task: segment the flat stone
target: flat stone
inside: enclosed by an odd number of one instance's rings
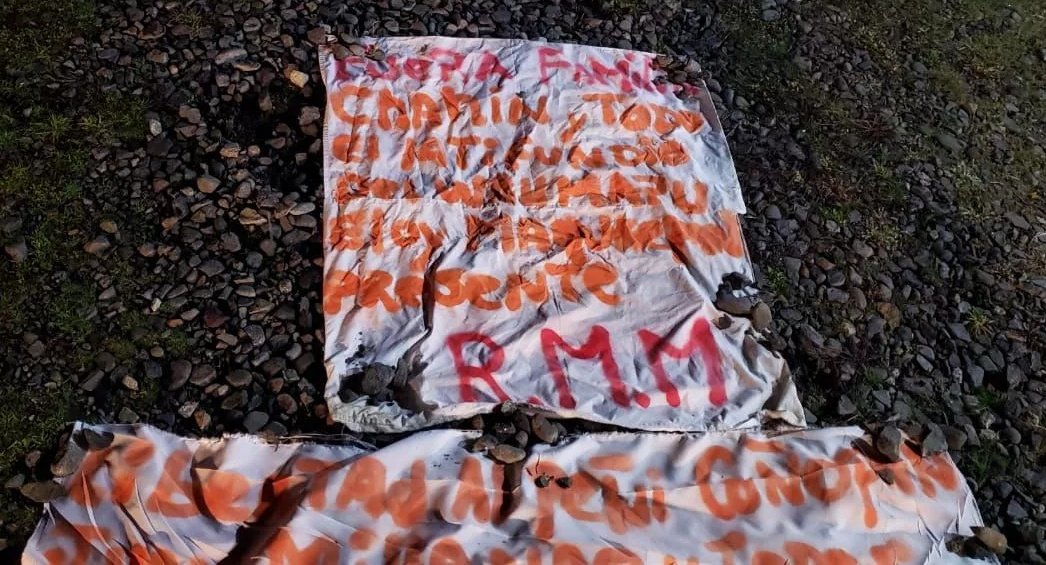
[[[119,421],[123,423],[132,424],[138,423],[140,416],[130,408],[125,406],[120,411],[118,417]]]
[[[22,494],[31,500],[38,503],[47,503],[66,495],[65,487],[53,481],[41,481],[24,484],[18,489]]]
[[[92,392],[97,389],[104,379],[106,375],[102,370],[95,370],[86,377],[83,382],[80,383],[80,388],[85,391]]]
[[[238,388],[242,388],[248,386],[253,380],[251,373],[243,369],[237,369],[230,372],[226,377],[227,382],[232,386]]]
[[[111,243],[106,235],[99,235],[92,240],[86,243],[83,248],[85,252],[94,255],[100,255],[111,248]]]
[[[839,416],[849,416],[855,414],[857,411],[857,407],[849,397],[845,395],[840,395],[837,402],[836,411]]]
[[[296,69],[287,69],[284,74],[287,79],[295,86],[302,89],[309,81],[309,77],[307,74]]]
[[[217,375],[214,367],[209,364],[201,364],[193,369],[189,381],[196,386],[205,386],[213,382]]]
[[[735,296],[731,291],[721,289],[715,300],[715,304],[716,308],[724,312],[737,316],[748,316],[754,307],[756,302],[753,298],[745,296]]]
[[[165,136],[158,136],[149,141],[146,146],[146,150],[149,155],[156,157],[166,157],[175,143]]]
[[[206,194],[215,192],[221,183],[219,179],[210,175],[202,175],[197,178],[196,184],[199,191]]]
[[[43,356],[47,352],[47,347],[43,340],[36,340],[26,349],[32,358],[37,359]]]
[[[318,26],[309,30],[306,35],[308,40],[315,45],[321,45],[326,44],[327,40],[326,41],[327,32],[323,27]]]
[[[495,447],[498,443],[497,439],[491,435],[487,434],[482,436],[473,442],[471,449],[474,452],[485,452]]]
[[[221,408],[227,411],[243,407],[247,402],[247,393],[243,390],[239,390],[234,392],[224,399],[221,404]]]
[[[531,430],[533,435],[539,440],[544,443],[553,444],[559,439],[559,429],[543,415],[537,414],[531,418]]]
[[[770,307],[764,302],[760,301],[751,312],[751,322],[754,329],[761,332],[767,329],[770,325],[772,321],[772,313]]]
[[[17,241],[10,243],[4,245],[4,251],[10,259],[16,263],[21,263],[28,257],[28,247],[24,238],[19,238]]]
[[[244,427],[248,433],[256,433],[264,427],[269,422],[269,416],[265,412],[257,411],[250,411],[244,419]]]
[[[938,131],[935,135],[935,139],[944,147],[955,153],[961,152],[963,148],[963,144],[954,136],[949,133],[941,131]]]
[[[222,65],[247,56],[247,51],[243,48],[232,48],[221,51],[217,54],[214,59],[215,64]]]
[[[502,443],[497,445],[489,451],[490,456],[497,461],[506,464],[512,464],[521,461],[527,456],[524,450],[511,445]]]

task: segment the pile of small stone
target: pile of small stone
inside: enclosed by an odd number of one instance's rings
[[[412,360],[413,358],[403,357],[395,367],[378,363],[368,364],[356,373],[342,376],[340,383],[339,398],[343,403],[351,403],[363,397],[368,405],[377,406],[388,403],[394,403],[407,410],[414,412],[423,412],[436,408],[422,400],[412,383],[412,379],[421,373],[422,365]]]
[[[747,318],[751,321],[752,328],[758,332],[762,332],[769,328],[772,321],[772,314],[769,306],[764,302],[758,299],[754,292],[754,284],[739,273],[731,273],[724,276],[722,281],[718,288],[714,303],[717,309],[729,315]]]
[[[520,462],[526,458],[528,448],[540,443],[553,445],[567,435],[567,429],[561,422],[550,420],[546,415],[512,403],[502,403],[491,413],[472,417],[468,422],[468,428],[482,431],[483,435],[473,441],[470,447],[471,451],[481,453],[500,463],[508,465]]]

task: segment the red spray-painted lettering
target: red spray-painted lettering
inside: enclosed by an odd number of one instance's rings
[[[619,366],[614,356],[609,332],[602,326],[597,325],[592,327],[587,339],[578,346],[571,345],[552,328],[541,329],[541,347],[556,393],[556,398],[552,400],[564,408],[573,409],[576,404],[560,352],[575,360],[598,360],[602,374],[609,384],[611,399],[620,407],[630,407],[632,399],[642,408],[650,407],[651,397],[641,390],[629,391],[622,379]],[[694,323],[684,344],[679,347],[672,345],[667,338],[649,330],[640,330],[637,334],[646,353],[657,388],[665,395],[666,401],[672,407],[680,406],[680,392],[662,363],[662,355],[678,360],[689,359],[695,352],[699,354],[706,374],[710,402],[714,407],[726,404],[727,396],[721,356],[708,320],[699,317]],[[459,379],[460,396],[463,402],[475,402],[478,397],[475,380],[481,381],[498,401],[513,400],[502,387],[496,374],[505,362],[505,352],[502,346],[488,336],[478,332],[463,332],[450,335],[447,342]],[[471,364],[465,357],[465,351],[468,346],[475,352],[481,353],[478,364]]]

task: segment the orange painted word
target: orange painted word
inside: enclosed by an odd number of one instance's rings
[[[420,193],[409,178],[401,183],[391,179],[362,177],[353,171],[347,171],[338,178],[334,192],[335,199],[341,206],[356,198],[377,198],[391,200],[412,200],[430,198],[474,208],[494,203],[520,204],[532,208],[545,208],[553,206],[585,205],[594,207],[647,206],[663,208],[670,204],[684,214],[703,214],[707,212],[707,186],[700,182],[671,181],[660,175],[623,173],[619,171],[604,172],[588,172],[576,179],[567,176],[527,175],[517,178],[504,174],[493,177],[477,175],[467,180],[456,180],[449,182],[437,178],[425,193]],[[646,153],[636,153],[641,160]],[[437,153],[433,158],[443,159]]]
[[[331,110],[338,119],[358,130],[374,124],[379,130],[403,133],[422,131],[459,120],[462,126],[518,126],[523,123],[549,124],[549,117],[547,111],[548,95],[541,95],[532,106],[519,93],[501,94],[496,93],[482,98],[476,98],[447,87],[442,88],[439,94],[416,90],[401,98],[389,88],[379,90],[345,83],[330,95]],[[364,111],[363,107],[372,101],[376,107],[376,112]],[[360,113],[349,113],[349,107]]]
[[[906,446],[902,447],[903,461],[889,464],[877,463],[859,455],[854,449],[840,449],[831,459],[801,458],[783,443],[748,439],[744,446],[752,451],[775,454],[771,461],[756,461],[754,478],[739,478],[734,451],[725,447],[715,446],[706,450],[695,464],[694,475],[701,499],[712,515],[724,520],[731,520],[755,512],[764,501],[776,507],[786,503],[797,508],[811,501],[830,504],[856,491],[864,507],[863,520],[868,529],[878,525],[878,513],[871,494],[871,486],[881,482],[876,470],[887,469],[894,475],[895,486],[908,496],[916,496],[916,483],[926,497],[935,498],[939,487],[952,492],[959,487],[959,477],[953,465],[943,457],[922,458]],[[782,474],[775,469],[783,456],[787,466]],[[724,477],[729,477],[711,482],[711,477]]]
[[[518,311],[525,300],[538,305],[545,303],[549,297],[546,274],[539,272],[529,281],[522,274],[512,273],[500,278],[459,268],[436,269],[430,278],[433,284],[431,297],[436,304],[445,307],[455,307],[464,305],[483,310],[501,310]],[[386,311],[394,313],[404,308],[421,309],[425,295],[425,279],[419,275],[395,276],[387,271],[375,270],[359,274],[339,269],[329,269],[324,278],[324,312],[329,315],[340,313],[345,299],[353,299],[356,307],[363,308],[383,307]],[[559,279],[560,295],[564,301],[579,303],[583,299],[575,284],[579,283],[586,292],[604,304],[616,305],[620,297],[612,292],[618,277],[616,270],[608,264],[578,264],[569,261],[564,264],[545,263],[544,267],[548,277]]]
[[[466,215],[464,234],[455,234],[452,241],[464,236],[469,250],[479,249],[487,239],[493,239],[502,252],[536,252],[546,255],[567,249],[571,263],[577,260],[582,249],[593,251],[645,252],[672,251],[674,260],[689,264],[693,262],[686,254],[692,246],[705,255],[725,254],[732,257],[741,257],[745,252],[737,216],[731,211],[720,211],[713,222],[693,222],[666,215],[646,220],[630,218],[622,213],[586,217],[561,216],[545,221],[527,217],[515,219],[505,213],[485,220],[475,215]],[[411,263],[410,271],[424,272],[429,254],[451,237],[443,228],[427,221],[409,217],[386,221],[384,210],[357,208],[333,218],[328,225],[327,240],[332,249],[346,251],[368,250],[380,254],[387,248],[408,248],[423,247],[429,250]]]

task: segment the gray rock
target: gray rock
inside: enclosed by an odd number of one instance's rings
[[[192,370],[189,380],[194,385],[202,387],[207,385],[214,381],[217,375],[215,368],[209,364],[202,364],[192,369]]]
[[[4,251],[10,259],[16,263],[20,263],[24,261],[28,255],[28,248],[24,238],[19,238],[18,240],[4,245]]]
[[[85,391],[90,392],[95,391],[105,378],[106,374],[100,370],[94,370],[80,383],[80,388]]]
[[[845,395],[840,395],[836,407],[836,411],[839,416],[850,416],[857,413],[857,407],[849,397]]]
[[[192,363],[186,360],[176,360],[171,363],[171,378],[168,386],[168,390],[173,391],[177,390],[183,387],[188,381],[192,371]]]
[[[984,369],[977,365],[971,365],[967,367],[966,374],[966,379],[972,387],[978,389],[983,386],[985,372]]]
[[[248,433],[256,433],[267,424],[269,423],[269,414],[255,410],[254,411],[248,412],[246,417],[244,417],[244,429],[246,429]]]
[[[386,389],[396,375],[394,367],[381,364],[371,364],[364,369],[360,382],[360,391],[365,394],[374,395]]]
[[[164,136],[153,137],[147,144],[146,150],[149,155],[156,157],[166,157],[174,145],[173,141]]]
[[[61,446],[55,460],[51,464],[50,469],[52,474],[56,477],[65,477],[71,475],[78,470],[83,459],[87,453],[76,441],[65,441]]]
[[[952,451],[959,451],[964,447],[967,441],[967,434],[962,430],[953,426],[942,426],[941,429],[946,439],[948,449]]]
[[[875,446],[877,451],[889,462],[896,462],[901,460],[900,448],[903,441],[903,436],[901,431],[896,427],[892,425],[887,425],[878,432],[875,439]]]
[[[236,390],[224,399],[221,404],[221,408],[227,411],[241,408],[247,404],[247,393],[243,390]]]
[[[215,56],[214,63],[218,65],[223,65],[245,57],[248,55],[247,51],[242,48],[231,48],[222,51]]]
[[[322,45],[327,43],[326,39],[327,31],[320,25],[309,30],[306,36],[309,41],[315,45]]]
[[[921,454],[925,457],[932,456],[943,452],[948,449],[948,443],[945,435],[941,428],[935,424],[930,423],[926,425],[928,431],[922,441],[921,448]]]
[[[124,406],[120,411],[118,417],[119,421],[123,423],[132,424],[138,423],[141,417],[134,411],[128,407]]]
[[[0,231],[5,235],[10,236],[22,229],[23,223],[22,219],[17,216],[7,216],[0,219]]]
[[[1027,379],[1019,365],[1015,363],[1009,363],[1006,368],[1006,378],[1007,384],[1010,389],[1014,389],[1019,387],[1025,383]]]
[[[948,324],[949,329],[955,338],[965,342],[970,342],[971,338],[964,324],[960,322],[953,322]]]
[[[27,351],[32,358],[37,359],[43,356],[47,351],[47,347],[45,343],[41,340],[37,340],[32,343],[27,349]]]
[[[1009,501],[1006,507],[1006,515],[1012,520],[1017,521],[1025,519],[1028,517],[1028,512],[1018,500],[1016,497],[1012,497]]]
[[[852,247],[853,251],[863,258],[868,258],[872,257],[875,253],[874,249],[870,246],[864,242],[860,240],[853,240]]]
[[[939,131],[935,135],[935,139],[944,147],[956,153],[963,151],[963,144],[954,136],[947,132]]]
[[[230,372],[226,377],[227,382],[232,386],[236,388],[243,388],[249,385],[253,379],[251,373],[243,369],[237,369]]]
[[[198,269],[208,277],[212,277],[223,272],[225,270],[225,266],[220,262],[214,259],[208,259],[199,265]]]

